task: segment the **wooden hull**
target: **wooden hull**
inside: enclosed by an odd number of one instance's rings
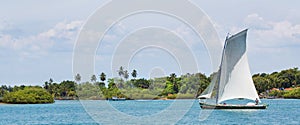
[[[217,105],[209,104],[201,103],[201,102],[199,103],[201,108],[204,109],[265,109],[268,107],[265,105],[219,105],[221,104]]]

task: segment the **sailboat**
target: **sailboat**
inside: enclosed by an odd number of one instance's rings
[[[246,40],[248,28],[236,34],[231,36],[227,36],[225,42],[222,55],[221,62],[220,66],[218,71],[213,74],[213,78],[211,83],[202,94],[198,97],[200,106],[203,109],[266,109],[267,105],[261,103],[252,79],[250,71],[247,57],[246,52]],[[242,100],[240,99],[251,101],[244,104],[230,104],[224,103],[229,100],[233,100],[235,99]],[[211,99],[213,101],[207,101]]]

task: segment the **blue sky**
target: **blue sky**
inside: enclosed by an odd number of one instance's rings
[[[42,85],[44,81],[49,80],[51,78],[58,82],[64,80],[73,79],[73,71],[72,66],[73,48],[78,34],[81,28],[90,15],[98,8],[104,5],[107,1],[103,0],[71,1],[64,0],[44,1],[31,0],[21,1],[10,0],[12,1],[1,1],[0,8],[0,84],[18,85],[23,84],[33,84]],[[300,50],[300,8],[296,5],[300,5],[299,1],[273,1],[269,0],[263,1],[258,0],[250,1],[238,1],[234,0],[224,1],[211,0],[211,1],[197,0],[192,1],[209,16],[215,27],[222,42],[228,32],[235,33],[245,28],[249,28],[248,37],[248,53],[250,68],[252,73],[280,71],[279,70],[300,66],[300,60],[298,54]],[[133,30],[132,26],[136,24],[133,20],[142,21],[144,26],[151,25],[160,25],[161,20],[172,22],[168,26],[166,22],[164,25],[179,34],[182,34],[196,57],[197,62],[199,66],[199,70],[207,74],[211,73],[209,58],[204,45],[190,30],[183,25],[175,21],[162,16],[144,15],[134,18],[128,18],[120,22],[109,31],[107,36],[99,46],[96,54],[95,71],[95,75],[105,71],[109,76],[115,74],[117,69],[108,66],[117,51],[114,50],[116,45],[122,45],[118,41],[132,41],[141,36],[136,32],[124,39],[125,33]],[[173,72],[181,72],[174,58],[164,50],[150,47],[137,53],[126,68],[127,70],[138,69],[140,77],[150,77],[162,75],[167,75]],[[149,16],[159,18],[158,20],[150,20]],[[141,38],[148,39],[145,36]]]

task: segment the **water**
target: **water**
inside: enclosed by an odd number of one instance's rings
[[[201,110],[196,100],[175,100],[182,102],[181,104],[188,102],[194,102],[192,106],[189,111],[185,114],[183,118],[176,123],[179,124],[300,124],[299,116],[300,116],[299,108],[300,104],[300,100],[286,99],[275,99],[273,100],[262,100],[263,102],[269,104],[269,107],[265,110],[213,110],[209,116],[203,121],[199,121],[199,115]],[[85,110],[79,101],[57,101],[53,104],[37,104],[33,105],[29,104],[25,105],[16,105],[0,104],[0,125],[15,124],[97,124],[89,114]],[[174,101],[170,100],[166,101],[160,101],[156,100],[154,101],[124,101],[108,102],[111,106],[124,114],[135,117],[150,116],[159,113],[171,105]],[[104,101],[85,101],[96,105]],[[158,124],[162,122],[157,122],[152,124]],[[100,110],[106,110],[99,107]],[[176,113],[177,109],[172,112]],[[106,117],[110,117],[108,114]],[[162,118],[159,120],[163,120],[164,118]],[[172,119],[170,118],[166,118],[164,119]]]

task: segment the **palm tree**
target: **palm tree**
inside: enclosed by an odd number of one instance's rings
[[[171,73],[169,77],[169,81],[172,83],[174,83],[176,79],[176,77],[177,77],[175,73]]]
[[[116,88],[116,82],[115,84],[114,79],[108,79],[108,89]]]
[[[131,74],[134,79],[137,77],[137,71],[134,69]]]
[[[127,70],[125,70],[124,73],[124,78],[127,80],[129,78],[129,74]]]
[[[118,71],[119,76],[122,77],[124,74],[124,70],[122,66],[121,66],[119,70]]]
[[[97,80],[96,75],[92,75],[91,78],[91,82],[94,82],[94,84]]]
[[[168,76],[168,80],[173,84],[173,90],[176,92],[174,93],[178,93],[179,89],[179,87],[176,77],[177,77],[175,73],[171,73],[169,77]]]
[[[49,87],[49,83],[46,81],[44,85],[44,90],[45,88],[48,92]]]
[[[53,80],[54,79],[50,78],[48,83],[46,80],[44,87],[48,92],[50,90],[48,90],[50,85],[53,83]]]
[[[104,87],[105,89],[105,85],[104,81],[106,80],[106,76],[104,72],[103,71],[100,75],[100,80],[103,81],[99,83],[99,86],[102,91],[103,91]]]
[[[81,80],[81,77],[79,73],[77,73],[75,77],[75,80],[78,84]]]
[[[51,84],[53,83],[53,79],[51,77],[49,80],[50,85]]]
[[[106,76],[104,72],[103,71],[100,75],[100,79],[103,83],[106,79]]]

